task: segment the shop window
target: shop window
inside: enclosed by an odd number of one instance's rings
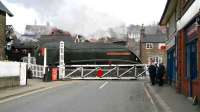
[[[152,49],[153,47],[153,43],[146,43],[146,49]]]

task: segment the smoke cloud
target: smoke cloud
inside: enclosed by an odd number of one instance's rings
[[[98,30],[102,30],[106,29],[110,27],[114,27],[123,24],[123,22],[110,15],[94,11],[94,10],[84,5],[79,0],[33,0],[7,0],[7,2],[12,3],[20,4],[27,8],[29,8],[33,9],[37,12],[40,20],[37,21],[49,22],[53,25],[55,26],[74,33],[79,33],[85,35],[91,34],[92,33]]]

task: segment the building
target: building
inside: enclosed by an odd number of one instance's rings
[[[200,62],[200,56],[199,58],[200,50],[200,39],[199,41],[200,33],[200,1],[198,0],[168,0],[163,14],[160,21],[159,25],[167,27],[168,34],[167,49],[167,68],[168,66],[167,72],[169,79],[176,88],[177,92],[183,93],[186,96],[197,98],[194,96],[200,97],[200,80],[199,78],[200,74],[199,70]]]
[[[49,25],[48,24],[46,25],[26,25],[25,29],[25,33],[23,34],[28,35],[46,35],[51,34],[53,28]]]
[[[155,63],[159,63],[164,62],[162,63],[166,64],[166,46],[165,48],[166,35],[162,33],[150,34],[145,34],[145,30],[143,28],[141,31],[140,48],[140,55],[142,62],[146,64],[150,64],[151,62]]]
[[[4,5],[0,0],[0,60],[6,59],[5,58],[5,53],[6,39],[5,30],[6,32],[6,14],[7,14],[12,17],[13,15]]]

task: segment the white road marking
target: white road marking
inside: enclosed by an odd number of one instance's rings
[[[150,101],[152,104],[154,108],[155,112],[158,112],[158,110],[155,103],[152,98],[150,94],[146,88],[144,88],[145,92],[150,100]]]
[[[100,89],[102,89],[107,83],[108,85],[108,81],[106,81],[106,82],[102,84],[99,88]]]

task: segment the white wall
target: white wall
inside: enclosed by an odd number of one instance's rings
[[[20,78],[20,85],[26,85],[26,65],[27,67],[26,63],[14,62],[8,62],[0,61],[0,77],[4,77],[15,76],[19,76]]]
[[[26,75],[27,67],[27,63],[20,63],[20,84],[21,86],[26,85],[27,81],[26,80]]]
[[[18,62],[0,62],[0,77],[15,76],[19,76],[20,74],[19,69],[20,71],[20,63]]]

